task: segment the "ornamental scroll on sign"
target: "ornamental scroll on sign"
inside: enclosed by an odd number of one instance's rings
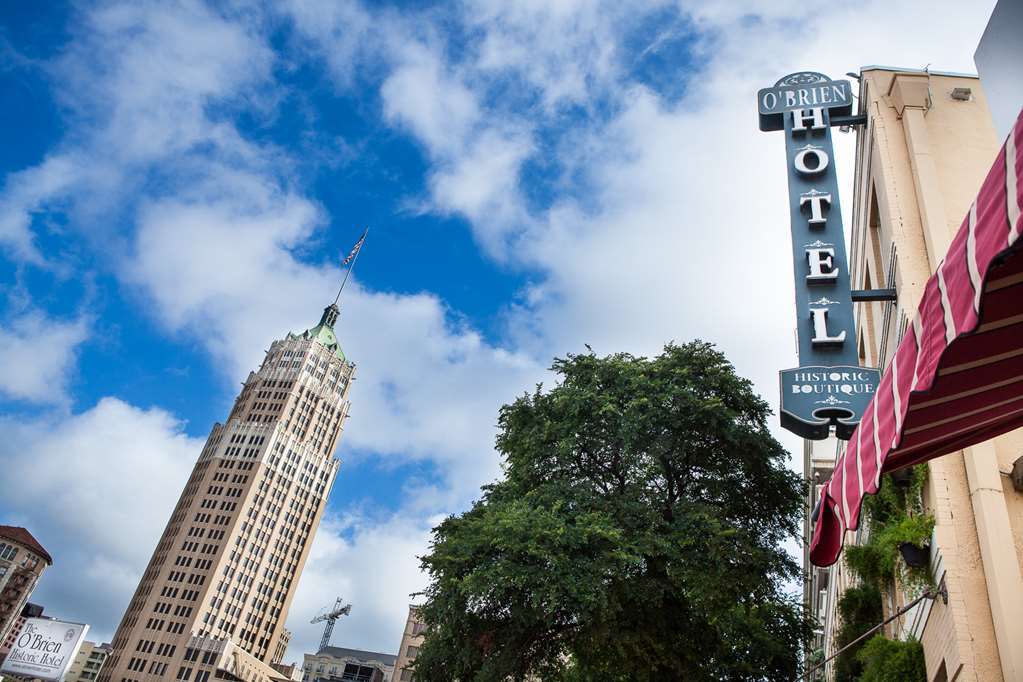
[[[850,439],[881,378],[878,369],[859,367],[856,350],[853,308],[830,129],[832,116],[848,116],[852,109],[852,91],[849,81],[835,81],[817,72],[797,72],[781,79],[772,87],[758,91],[759,122],[761,131],[785,130],[796,303],[799,367],[780,371],[781,426],[803,437],[816,440],[827,438],[833,425],[838,439]]]

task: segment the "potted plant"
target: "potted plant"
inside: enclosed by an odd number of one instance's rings
[[[892,472],[891,473],[892,482],[898,487],[903,488],[910,488],[914,476],[913,467],[905,467]]]
[[[921,547],[912,542],[903,541],[898,544],[900,553],[907,566],[911,568],[925,568],[929,565],[930,557],[930,545],[925,543]]]

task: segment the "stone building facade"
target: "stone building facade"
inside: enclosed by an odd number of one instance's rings
[[[303,665],[303,682],[392,682],[396,655],[351,649],[340,647],[326,646],[315,654],[305,654]]]
[[[408,617],[403,632],[397,658],[394,669],[394,682],[406,682],[413,679],[413,671],[411,667],[425,638],[425,625],[421,620],[414,605],[410,605]]]
[[[860,110],[868,119],[858,130],[850,245],[850,266],[854,289],[896,289],[897,302],[856,302],[857,340],[861,365],[886,368],[915,312],[925,284],[940,263],[1002,145],[995,132],[981,81],[971,75],[866,66],[860,73]],[[925,600],[886,629],[888,637],[915,637],[923,643],[928,681],[1011,682],[1023,680],[1023,496],[1015,490],[1010,475],[1014,463],[1023,453],[1023,432],[1017,431],[928,462],[929,476],[922,495],[925,508],[937,520],[931,543],[930,570],[935,583],[947,587],[948,599]],[[824,623],[822,641],[827,656],[836,649],[834,637],[840,624],[836,606],[843,591],[855,582],[841,559],[829,569],[810,569],[807,598]],[[912,598],[899,588],[885,596],[884,613],[892,614]],[[846,546],[864,540],[865,524],[847,533]],[[828,452],[817,458],[826,479]]]
[[[279,664],[290,635],[283,625],[340,465],[334,454],[349,408],[348,396],[355,369],[342,352],[333,328],[340,312],[331,304],[315,327],[273,342],[258,369],[249,374],[225,424],[215,424],[112,641],[113,650],[99,678],[105,682],[135,682],[159,678],[206,682],[210,679],[271,680],[282,676],[272,665]]]
[[[24,528],[13,526],[0,525],[0,642],[5,641],[21,615],[29,597],[32,593],[45,569],[52,564],[52,558],[31,533]]]
[[[79,650],[65,677],[63,682],[90,682],[97,679],[111,650],[111,645],[107,643],[99,644],[89,641],[83,641]]]

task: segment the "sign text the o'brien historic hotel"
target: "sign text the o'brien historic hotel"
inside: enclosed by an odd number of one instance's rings
[[[798,72],[782,78],[772,87],[758,91],[759,125],[762,131],[785,130],[798,333],[799,368],[780,371],[781,426],[807,439],[826,439],[833,424],[838,438],[849,439],[879,383],[879,370],[858,366],[850,283],[830,130],[832,116],[848,116],[852,110],[852,91],[849,81],[835,81],[817,72]]]

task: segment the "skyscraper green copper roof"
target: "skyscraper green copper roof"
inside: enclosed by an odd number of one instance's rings
[[[346,359],[335,333],[333,327],[338,318],[339,310],[337,306],[333,304],[325,308],[319,324],[307,330],[299,335],[306,338],[310,338],[320,343],[332,351],[340,360],[345,361]]]

